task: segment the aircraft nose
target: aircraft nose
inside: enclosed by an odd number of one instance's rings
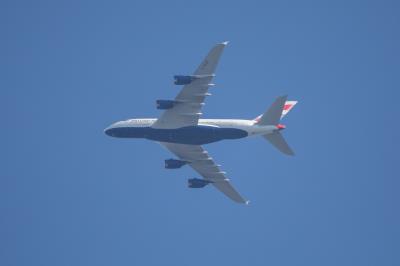
[[[117,136],[118,134],[118,130],[121,126],[122,124],[123,126],[123,121],[118,121],[120,122],[116,122],[112,124],[108,127],[104,129],[104,133],[109,136],[114,137],[119,137]]]
[[[109,126],[111,127],[108,127],[104,129],[104,133],[109,136],[113,136],[113,127]]]

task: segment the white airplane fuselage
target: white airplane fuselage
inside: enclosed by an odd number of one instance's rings
[[[194,145],[199,145],[211,143],[227,139],[238,139],[250,136],[270,134],[285,127],[281,125],[257,125],[257,122],[253,120],[229,119],[199,119],[198,125],[167,129],[154,128],[152,126],[157,119],[153,118],[140,118],[116,122],[104,130],[106,134],[113,137],[124,138],[142,138],[155,141]]]

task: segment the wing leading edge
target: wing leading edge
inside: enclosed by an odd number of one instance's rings
[[[189,162],[189,166],[191,167],[197,172],[206,180],[211,182],[211,184],[228,197],[234,201],[238,203],[244,203],[248,205],[249,201],[244,199],[234,188],[229,181],[225,174],[225,172],[221,171],[219,167],[208,154],[201,146],[195,145],[178,144],[161,142],[160,143],[182,160]]]
[[[178,94],[175,99],[176,104],[172,108],[165,111],[158,120],[154,123],[152,127],[157,128],[174,128],[197,125],[199,117],[202,115],[201,110],[204,104],[205,98],[210,95],[208,92],[209,87],[214,86],[211,82],[215,75],[215,71],[220,58],[224,49],[228,42],[224,42],[216,45],[211,49],[206,57],[196,70],[193,75],[198,77],[189,84],[183,86],[182,90]]]

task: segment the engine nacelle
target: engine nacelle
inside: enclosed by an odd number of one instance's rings
[[[186,164],[188,163],[188,162],[180,160],[172,159],[167,159],[169,160],[165,160],[165,168],[168,169],[176,169],[180,168]]]
[[[188,187],[191,188],[202,188],[211,183],[213,183],[214,182],[210,181],[204,179],[192,178],[193,179],[188,179]]]
[[[157,109],[159,109],[164,110],[173,108],[176,103],[175,101],[171,100],[158,100],[156,101]]]
[[[185,85],[189,84],[197,78],[194,76],[175,75],[174,78],[174,84],[177,85]]]

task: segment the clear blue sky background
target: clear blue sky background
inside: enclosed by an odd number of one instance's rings
[[[336,265],[400,265],[399,161],[400,7],[397,1],[239,1],[203,1],[0,1],[0,265]],[[214,43],[230,40],[217,71],[216,86],[204,109],[205,118],[252,118],[262,113],[278,95],[286,94],[300,102],[283,122],[288,125],[284,135],[296,152],[295,158],[282,155],[261,138],[254,138],[210,144],[206,148],[228,173],[234,184],[252,203],[248,206],[234,204],[210,186],[200,191],[186,188],[186,179],[198,176],[189,168],[169,172],[163,168],[163,160],[173,156],[151,141],[113,139],[103,134],[104,127],[118,120],[137,117],[157,117],[160,113],[155,107],[155,100],[173,98],[180,88],[172,85],[172,75],[192,73]]]

